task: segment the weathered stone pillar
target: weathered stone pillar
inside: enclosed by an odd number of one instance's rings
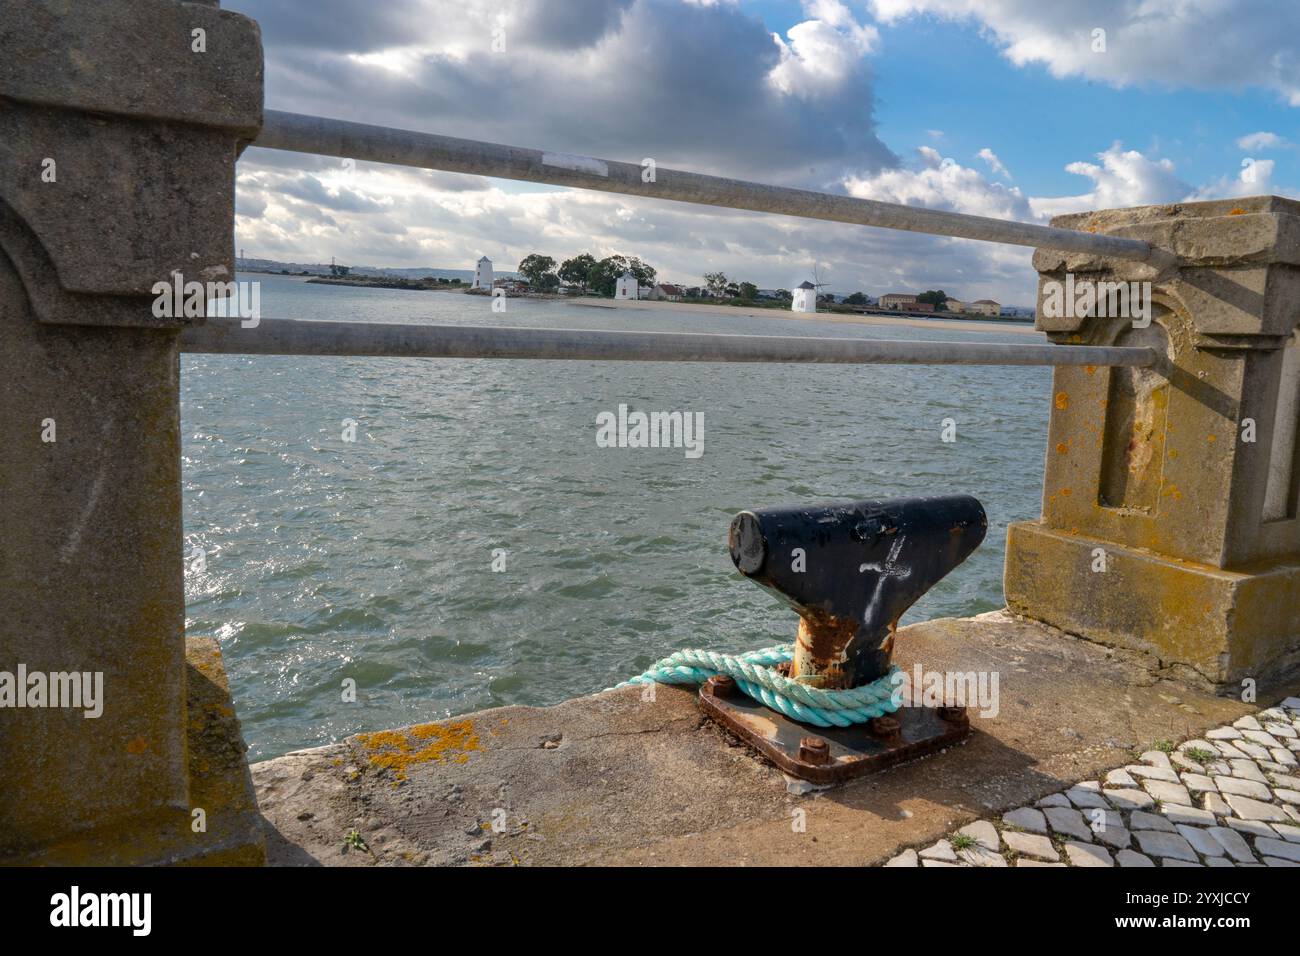
[[[1300,405],[1300,203],[1275,197],[1255,198],[1106,211],[1057,217],[1057,226],[1146,239],[1177,259],[1155,266],[1039,250],[1033,259],[1040,274],[1038,326],[1059,344],[1151,345],[1165,362],[1160,370],[1061,367],[1055,370],[1041,520],[1013,524],[1009,529],[1005,581],[1007,603],[1012,610],[1094,640],[1151,652],[1166,666],[1180,665],[1217,684],[1237,686],[1246,677],[1265,683],[1300,659],[1300,473],[1297,428]],[[1051,297],[1071,284],[1150,281],[1154,304],[1148,328],[1140,317],[1050,317]]]
[[[178,386],[180,319],[154,318],[152,287],[179,272],[186,281],[233,281],[234,161],[262,124],[262,51],[256,23],[211,4],[153,0],[7,0],[0,22],[0,861],[116,863],[213,859],[256,863],[262,852],[248,819],[241,745],[215,648],[204,645],[187,694]],[[102,700],[70,702],[75,673],[91,695],[102,674]],[[34,695],[43,679],[49,684],[43,702]]]

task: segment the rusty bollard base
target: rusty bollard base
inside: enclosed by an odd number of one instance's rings
[[[904,706],[892,715],[846,728],[822,728],[798,723],[752,699],[724,681],[714,677],[701,686],[698,699],[705,714],[716,721],[785,773],[818,785],[836,784],[938,751],[966,739],[971,731],[965,708]]]

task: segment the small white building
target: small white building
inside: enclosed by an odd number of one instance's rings
[[[626,272],[616,280],[615,299],[629,299],[634,300],[638,298],[638,281],[630,272]]]
[[[471,289],[491,290],[493,286],[493,264],[485,255],[477,262],[473,281],[471,285]]]
[[[792,299],[791,310],[797,312],[816,313],[816,287],[810,282],[806,280],[792,291]]]

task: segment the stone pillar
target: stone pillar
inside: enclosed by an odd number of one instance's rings
[[[1010,526],[1004,582],[1010,609],[1093,640],[1148,652],[1164,664],[1226,687],[1251,677],[1263,685],[1300,659],[1300,474],[1297,412],[1300,408],[1300,355],[1295,332],[1300,319],[1300,203],[1275,197],[1254,198],[1105,211],[1057,217],[1055,226],[1145,239],[1171,256],[1157,266],[1038,249],[1033,260],[1040,275],[1037,325],[1057,344],[1148,345],[1162,356],[1160,369],[1057,368],[1054,374],[1041,520]],[[1049,316],[1056,291],[1104,282],[1149,282],[1153,301],[1150,325],[1107,308],[1085,317]]]
[[[192,815],[198,795],[214,799],[212,754],[192,752],[191,730],[221,723],[211,695],[226,693],[215,648],[204,647],[204,670],[194,671],[213,723],[206,725],[187,695],[178,387],[180,319],[154,317],[152,286],[179,273],[187,281],[233,281],[234,161],[262,124],[262,50],[256,23],[211,4],[161,0],[6,0],[0,35],[0,676],[10,675],[8,705],[0,683],[0,861],[112,863],[181,861],[213,856],[255,863],[261,852],[249,830],[215,806],[203,806],[205,830]],[[30,675],[80,674],[92,690],[102,674],[102,700],[88,706],[31,706],[35,686],[13,687],[20,668]],[[15,707],[15,689],[29,706]]]

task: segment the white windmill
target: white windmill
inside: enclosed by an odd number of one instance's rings
[[[793,290],[791,310],[795,312],[815,313],[817,309],[817,290],[825,285],[819,281],[810,282],[805,280]],[[819,280],[819,272],[814,264],[813,275],[814,280]]]

